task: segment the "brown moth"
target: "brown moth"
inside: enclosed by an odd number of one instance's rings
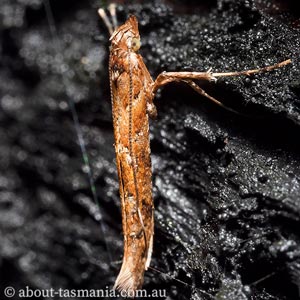
[[[148,118],[156,117],[156,109],[153,102],[156,91],[163,86],[174,81],[186,83],[196,91],[219,105],[231,110],[216,99],[209,95],[192,80],[198,79],[212,81],[216,81],[218,77],[248,75],[272,70],[291,63],[289,59],[275,65],[253,70],[249,70],[238,72],[221,73],[203,72],[162,72],[154,82],[138,51],[140,47],[140,38],[136,16],[131,15],[125,23],[119,27],[116,27],[115,6],[111,5],[109,9],[113,18],[114,30],[103,8],[98,10],[99,14],[109,29],[111,45],[110,49],[109,66],[112,108],[115,143],[116,160],[118,172],[122,214],[122,222],[124,238],[124,253],[122,266],[113,288],[132,294],[143,285],[144,272],[150,265],[152,251],[154,228],[154,210],[152,194],[152,179],[149,133],[149,123]]]
[[[133,16],[111,36],[111,48],[109,64],[114,129],[116,158],[119,178],[120,194],[122,205],[122,218],[124,237],[124,258],[121,270],[115,284],[120,289],[128,291],[135,290],[142,285],[144,272],[148,267],[151,259],[154,223],[153,210],[150,151],[148,114],[154,115],[155,111],[153,106],[150,91],[146,89],[152,84],[152,80],[144,64],[140,55],[135,52],[139,46],[139,39],[136,20]]]

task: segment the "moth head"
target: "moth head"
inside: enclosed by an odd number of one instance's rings
[[[135,52],[137,52],[140,48],[141,44],[140,39],[139,37],[132,37],[130,41],[129,42],[130,46],[129,44],[129,48],[133,50]]]
[[[124,24],[117,28],[113,34],[110,39],[113,45],[115,45],[120,48],[126,48],[136,52],[138,51],[141,45],[139,32],[138,27],[138,22],[136,17],[132,15],[131,15]]]
[[[125,25],[127,25],[129,29],[127,33],[127,45],[129,49],[135,52],[137,52],[139,49],[141,45],[138,27],[138,23],[137,19],[134,15],[130,15],[130,16],[128,19],[125,23]]]

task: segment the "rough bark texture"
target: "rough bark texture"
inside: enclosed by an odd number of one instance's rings
[[[185,70],[204,71],[212,67],[214,71],[241,70],[275,63],[288,58],[294,59],[292,65],[270,73],[246,77],[221,79],[216,83],[202,85],[205,90],[227,105],[249,116],[234,115],[216,106],[183,85],[169,85],[156,99],[159,117],[151,126],[151,138],[155,208],[155,236],[152,266],[167,274],[162,276],[151,270],[146,272],[144,286],[147,290],[166,288],[168,299],[211,299],[200,289],[215,295],[217,299],[300,299],[300,202],[299,137],[300,127],[299,14],[294,1],[272,0],[217,0],[207,1],[168,1],[163,6],[162,1],[118,7],[118,19],[123,22],[128,12],[134,13],[139,20],[142,45],[141,52],[153,77],[164,70],[172,71]],[[108,35],[96,13],[101,1],[51,1],[57,32],[57,42],[53,42],[42,0],[2,0],[0,16],[1,36],[0,127],[0,294],[7,284],[16,287],[98,289],[112,286],[119,270],[123,244],[117,170],[114,159],[113,135],[108,74]],[[75,101],[93,171],[100,203],[101,216],[93,200],[68,104],[69,99]],[[170,277],[189,283],[184,285]]]

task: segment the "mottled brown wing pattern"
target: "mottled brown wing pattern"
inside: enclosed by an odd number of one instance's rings
[[[152,250],[153,228],[153,209],[150,148],[149,133],[149,124],[147,110],[147,105],[148,97],[144,87],[152,84],[152,80],[149,74],[144,72],[144,64],[141,58],[137,53],[118,49],[110,54],[112,104],[114,128],[116,157],[122,205],[122,213],[124,240],[124,255],[122,267],[116,282],[115,286],[123,290],[129,291],[138,289],[143,284],[143,275],[149,264]]]

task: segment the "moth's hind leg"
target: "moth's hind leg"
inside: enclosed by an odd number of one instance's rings
[[[117,27],[118,27],[116,13],[116,5],[115,3],[111,3],[108,7],[108,10],[110,14],[112,22],[110,20],[105,10],[106,9],[100,8],[98,11],[99,16],[100,16],[108,30],[111,36]]]
[[[225,105],[221,102],[215,98],[208,94],[193,81],[191,80],[183,80],[181,81],[187,84],[199,94],[207,98],[216,104],[229,111],[238,114],[242,114],[237,111]]]
[[[159,88],[163,86],[172,82],[183,82],[186,80],[196,80],[213,81],[217,81],[217,78],[220,77],[239,76],[244,75],[248,76],[254,74],[260,73],[267,72],[280,68],[291,63],[290,59],[281,62],[273,65],[260,68],[256,69],[247,70],[234,72],[227,72],[215,73],[211,72],[211,68],[206,72],[188,72],[184,71],[180,72],[163,72],[158,75],[152,87],[152,93],[155,94]]]
[[[209,81],[216,81],[216,78],[212,74],[210,69],[206,72],[164,72],[159,75],[153,84],[152,89],[152,93],[154,96],[159,88],[172,82],[179,82],[185,83],[193,89],[199,94],[207,98],[215,103],[220,106],[232,112],[238,113],[238,112],[226,106],[222,103],[213,97],[208,94],[193,81],[192,79],[204,80]]]
[[[166,85],[172,82],[182,82],[188,84],[192,88],[198,93],[204,96],[220,106],[234,113],[242,114],[226,106],[222,103],[213,97],[209,95],[192,80],[217,81],[218,76],[219,77],[239,76],[244,75],[248,76],[257,73],[268,72],[280,68],[291,63],[290,59],[281,62],[273,65],[260,68],[256,69],[248,70],[233,72],[229,72],[213,73],[210,68],[207,72],[164,72],[160,73],[151,87],[151,94],[153,98],[157,91],[157,90]]]

